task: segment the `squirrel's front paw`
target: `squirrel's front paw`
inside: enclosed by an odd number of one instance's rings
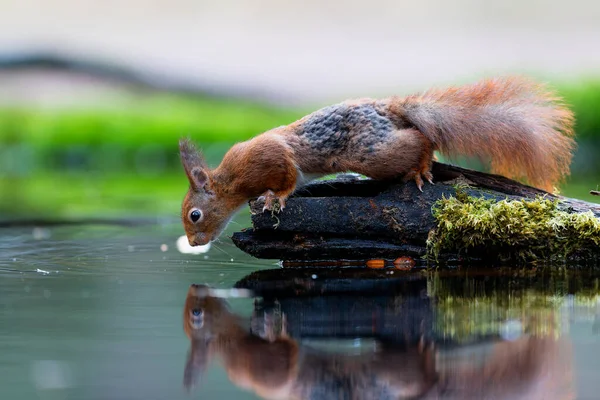
[[[273,191],[269,190],[257,199],[260,200],[264,200],[263,213],[265,210],[274,211],[282,211],[285,207],[285,199],[282,197],[278,197]],[[278,207],[275,206],[275,203],[278,203]]]

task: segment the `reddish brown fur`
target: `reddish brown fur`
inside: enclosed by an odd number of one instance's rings
[[[473,362],[473,353],[463,357],[463,361],[457,358],[439,362],[440,378],[438,384],[423,400],[435,399],[462,400],[496,399],[501,400],[572,400],[577,398],[573,378],[573,366],[572,347],[567,338],[557,338],[549,336],[540,337],[526,335],[514,341],[507,341],[496,343],[482,363]]]
[[[225,301],[209,296],[205,286],[192,285],[187,294],[184,309],[184,329],[191,342],[191,348],[184,374],[184,384],[189,389],[206,369],[209,362],[214,358],[220,359],[231,381],[239,386],[253,391],[264,399],[287,399],[336,398],[338,380],[351,382],[352,387],[343,389],[353,393],[356,399],[376,399],[383,386],[400,398],[412,398],[429,390],[435,383],[435,365],[433,348],[420,346],[409,351],[390,348],[373,355],[350,356],[339,354],[320,353],[310,349],[305,349],[299,343],[285,335],[274,336],[272,340],[263,339],[248,332],[240,318],[229,311]],[[194,309],[203,310],[204,324],[201,328],[194,327],[190,320]]]
[[[211,360],[216,357],[221,359],[231,380],[240,386],[254,391],[265,398],[280,398],[281,393],[288,393],[290,384],[295,378],[297,371],[298,346],[296,342],[284,337],[269,341],[250,334],[243,326],[241,319],[229,311],[227,305],[223,300],[212,297],[202,291],[209,288],[192,284],[187,294],[184,309],[184,330],[190,340],[191,346],[184,376],[184,385],[189,388],[204,371]],[[201,328],[194,327],[192,321],[194,308],[203,312],[204,323]]]
[[[525,178],[530,184],[549,190],[569,173],[569,168],[575,143],[572,138],[574,118],[573,113],[563,105],[560,98],[540,84],[521,78],[512,78],[484,80],[475,84],[441,90],[431,90],[424,93],[403,98],[388,99],[391,112],[418,128],[433,144],[436,149],[449,156],[464,155],[490,160],[493,172],[517,179]]]
[[[495,342],[489,350],[482,347],[477,350],[467,348],[467,352],[453,351],[446,355],[437,354],[432,346],[409,346],[408,350],[384,345],[379,351],[357,355],[322,352],[306,347],[284,334],[266,340],[249,333],[244,320],[230,311],[224,300],[210,296],[206,286],[192,285],[187,294],[183,313],[184,329],[190,341],[191,347],[184,374],[184,384],[189,389],[214,358],[220,359],[232,382],[267,399],[341,398],[372,399],[380,398],[383,392],[396,394],[396,398],[445,399],[479,400],[484,399],[570,400],[576,398],[574,385],[572,347],[567,338],[555,338],[552,331],[549,336],[524,335],[516,340]],[[192,323],[194,309],[202,311],[203,323],[199,328]],[[339,387],[340,382],[350,383],[350,387]],[[549,322],[547,326],[553,326],[556,322]]]
[[[204,244],[211,240],[216,239],[236,210],[250,199],[262,195],[271,189],[279,198],[286,198],[295,190],[297,171],[293,161],[293,155],[289,147],[280,137],[273,134],[266,134],[255,137],[251,140],[234,145],[227,153],[218,168],[209,171],[204,165],[198,165],[206,172],[208,179],[206,185],[200,189],[196,189],[192,186],[185,197],[182,208],[182,220],[191,245]],[[193,223],[188,217],[188,213],[195,206],[203,211],[205,218],[197,223]],[[183,141],[182,146],[186,149],[193,148],[190,142]],[[186,171],[194,168],[188,164]]]
[[[468,347],[466,352],[452,351],[448,354],[437,353],[432,346],[409,345],[407,350],[381,344],[381,349],[374,352],[355,355],[318,351],[301,344],[284,334],[273,334],[269,341],[248,332],[244,319],[229,311],[226,301],[209,296],[205,286],[192,285],[187,294],[184,309],[184,329],[190,340],[191,349],[185,370],[184,384],[189,388],[206,369],[212,359],[219,358],[231,381],[241,387],[253,391],[264,399],[348,398],[365,399],[390,398],[389,393],[395,394],[395,398],[450,399],[474,400],[485,399],[570,400],[576,398],[573,377],[572,348],[567,338],[554,338],[554,331],[548,336],[525,335],[513,341],[498,341],[488,349],[481,347],[477,350]],[[193,308],[203,311],[204,324],[199,328],[190,323]],[[341,381],[350,386],[339,387]]]
[[[319,110],[287,126],[280,127],[233,146],[216,169],[210,171],[189,140],[180,142],[181,156],[190,184],[190,189],[182,205],[182,220],[191,245],[204,244],[217,238],[235,211],[252,198],[265,195],[266,209],[272,209],[273,201],[278,199],[283,208],[285,200],[296,188],[301,174],[318,175],[349,171],[358,172],[374,179],[413,179],[421,190],[424,180],[433,179],[430,170],[435,150],[449,156],[466,155],[490,161],[493,172],[516,178],[524,178],[531,184],[549,190],[569,173],[569,167],[575,143],[572,137],[573,115],[556,96],[540,85],[521,78],[485,80],[476,84],[431,91],[402,98],[396,97],[380,100],[362,99],[345,102]],[[201,209],[204,217],[194,224],[188,215],[192,209]]]

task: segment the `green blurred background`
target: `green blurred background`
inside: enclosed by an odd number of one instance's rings
[[[0,215],[9,218],[79,218],[103,216],[118,217],[152,217],[157,215],[176,216],[181,199],[186,190],[187,184],[178,159],[177,142],[180,137],[190,137],[201,144],[211,165],[216,166],[224,153],[234,142],[244,140],[273,127],[292,122],[318,106],[281,107],[257,101],[235,100],[204,96],[180,95],[147,90],[135,93],[124,91],[97,104],[48,106],[24,105],[15,106],[5,105],[0,108],[0,180],[3,189],[0,195]],[[552,82],[576,113],[578,148],[572,168],[572,176],[561,189],[563,194],[591,201],[600,199],[587,193],[600,185],[600,112],[600,80],[584,79],[576,83]]]
[[[255,2],[249,0],[217,2],[176,0],[169,5],[141,0],[120,4],[59,0],[52,3],[35,3],[36,14],[12,1],[0,6],[0,219],[116,217],[176,217],[187,185],[177,157],[177,139],[186,135],[201,144],[211,165],[216,165],[231,144],[296,119],[320,107],[351,97],[381,97],[407,94],[434,86],[469,83],[487,75],[526,74],[552,85],[576,113],[578,149],[572,165],[572,177],[560,188],[563,194],[591,201],[600,201],[588,192],[600,186],[600,80],[598,51],[600,6],[590,1],[481,3],[470,1],[417,3],[406,1],[378,0],[368,5],[356,2],[321,7],[319,2],[284,4],[271,0]],[[54,62],[14,63],[22,54],[47,54],[68,60],[84,60],[74,68]]]

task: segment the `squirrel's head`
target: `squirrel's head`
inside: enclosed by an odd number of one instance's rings
[[[189,189],[182,204],[181,217],[190,246],[204,245],[217,238],[225,227],[231,216],[231,212],[227,208],[225,204],[217,200],[211,177],[211,172],[201,154],[195,147],[192,142],[183,138],[179,143],[181,160],[190,184]]]
[[[189,391],[202,376],[206,370],[211,358],[211,342],[218,336],[222,334],[227,334],[228,325],[223,321],[225,316],[229,314],[227,303],[221,299],[210,295],[210,286],[192,284],[189,288],[186,298],[183,313],[183,324],[184,330],[190,341],[190,349],[184,372],[184,385]]]
[[[229,315],[230,311],[227,302],[221,298],[215,297],[210,295],[210,287],[205,285],[193,284],[189,288],[184,307],[183,320],[184,330],[186,334],[190,339],[194,338],[198,339],[201,338],[208,339],[215,335],[223,333],[221,330],[225,329],[219,324],[223,321],[223,317]]]

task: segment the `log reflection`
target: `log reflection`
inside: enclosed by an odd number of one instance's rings
[[[547,306],[542,313],[532,313],[497,334],[477,332],[469,337],[453,337],[440,325],[441,313],[450,313],[440,294],[432,295],[442,287],[424,277],[416,280],[413,276],[407,284],[391,283],[388,292],[379,286],[377,292],[345,293],[333,290],[336,282],[329,281],[329,291],[314,295],[285,295],[280,290],[275,297],[263,289],[262,300],[255,302],[253,316],[245,318],[229,310],[227,300],[211,296],[206,286],[192,284],[187,294],[184,310],[184,329],[190,341],[190,349],[184,373],[184,384],[189,390],[200,381],[202,374],[213,360],[219,360],[233,383],[267,399],[574,399],[572,350],[569,339],[558,331],[560,312]],[[463,282],[458,292],[450,293],[454,299],[472,297]],[[536,330],[536,326],[552,327]]]

